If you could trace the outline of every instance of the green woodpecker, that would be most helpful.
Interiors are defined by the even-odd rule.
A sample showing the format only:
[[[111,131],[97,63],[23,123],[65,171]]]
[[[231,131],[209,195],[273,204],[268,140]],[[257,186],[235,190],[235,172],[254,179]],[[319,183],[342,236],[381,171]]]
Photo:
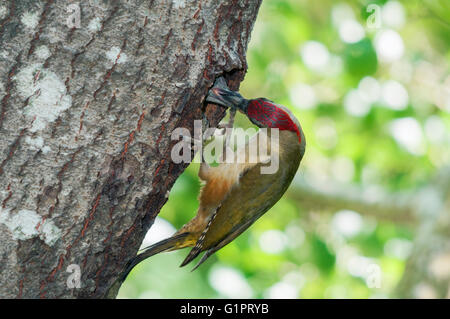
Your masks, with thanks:
[[[305,138],[301,127],[298,121],[288,109],[264,98],[246,100],[238,92],[230,91],[221,77],[209,92],[206,101],[238,110],[246,115],[252,123],[261,128],[268,128],[268,132],[264,143],[258,147],[265,148],[265,154],[276,156],[279,164],[275,172],[263,174],[262,168],[267,165],[267,157],[261,156],[254,157],[250,153],[250,144],[258,142],[262,129],[250,139],[248,143],[234,153],[234,160],[239,154],[246,153],[245,161],[228,161],[212,168],[206,163],[202,163],[198,175],[204,182],[199,198],[199,208],[196,216],[171,237],[161,241],[147,248],[128,263],[126,268],[122,275],[123,281],[133,267],[143,260],[160,252],[176,250],[187,247],[194,247],[180,266],[185,266],[201,253],[206,252],[193,270],[206,260],[212,254],[229,243],[242,233],[277,202],[286,191],[296,173],[305,151]],[[269,129],[278,129],[278,138],[274,142],[279,144],[274,148],[272,136]]]

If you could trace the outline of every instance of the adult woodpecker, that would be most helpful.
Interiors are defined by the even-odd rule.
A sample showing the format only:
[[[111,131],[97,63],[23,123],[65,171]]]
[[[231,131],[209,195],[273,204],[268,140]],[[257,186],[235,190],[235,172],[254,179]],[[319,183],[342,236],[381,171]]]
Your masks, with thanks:
[[[205,261],[212,254],[229,243],[243,232],[276,203],[286,191],[296,173],[305,151],[305,138],[299,122],[287,108],[264,98],[260,98],[248,100],[244,98],[237,92],[229,90],[223,78],[220,78],[209,92],[206,101],[223,106],[234,108],[247,115],[251,122],[261,128],[278,129],[279,137],[276,141],[279,145],[276,154],[271,154],[278,157],[279,163],[278,169],[273,174],[262,174],[261,168],[266,165],[267,158],[258,157],[256,163],[249,153],[249,144],[257,143],[260,132],[250,139],[246,145],[236,151],[235,155],[245,151],[245,162],[222,163],[212,168],[206,163],[202,163],[198,175],[205,183],[201,190],[199,198],[199,208],[196,216],[179,230],[171,237],[161,241],[147,248],[128,263],[121,277],[123,281],[134,266],[143,260],[158,253],[165,251],[171,251],[187,247],[194,247],[180,266],[185,266],[201,253],[206,252],[193,270]],[[271,139],[265,138],[267,155],[274,149]],[[269,129],[267,135],[271,135]]]

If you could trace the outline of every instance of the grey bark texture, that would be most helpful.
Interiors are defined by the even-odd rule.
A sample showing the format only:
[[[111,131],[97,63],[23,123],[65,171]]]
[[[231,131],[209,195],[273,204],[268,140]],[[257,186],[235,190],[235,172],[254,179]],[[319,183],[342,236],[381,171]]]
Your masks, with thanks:
[[[202,111],[206,114],[210,126],[215,126],[224,114],[224,109],[202,103],[217,76],[224,75],[232,89],[237,89],[246,71],[246,49],[261,0],[200,0],[58,1],[9,0],[0,2],[0,298],[103,298],[128,260],[135,255],[145,234],[163,205],[174,182],[187,165],[171,162],[171,132],[179,126],[193,131],[194,119],[202,119]]]

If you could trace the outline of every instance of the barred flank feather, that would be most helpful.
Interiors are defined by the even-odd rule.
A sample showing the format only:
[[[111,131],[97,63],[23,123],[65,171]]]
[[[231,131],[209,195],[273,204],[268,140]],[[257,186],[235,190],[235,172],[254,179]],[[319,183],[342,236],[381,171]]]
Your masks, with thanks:
[[[180,266],[181,267],[185,266],[186,265],[198,256],[202,250],[204,238],[217,214],[218,209],[219,210],[220,206],[219,206],[212,215],[206,227],[203,231],[194,247],[190,252],[183,262]]]

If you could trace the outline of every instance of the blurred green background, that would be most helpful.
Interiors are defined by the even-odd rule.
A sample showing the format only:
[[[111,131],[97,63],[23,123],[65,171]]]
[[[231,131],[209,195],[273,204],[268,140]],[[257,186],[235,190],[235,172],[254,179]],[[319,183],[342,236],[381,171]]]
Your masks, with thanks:
[[[134,269],[120,290],[119,298],[363,298],[390,297],[403,276],[421,220],[415,217],[414,207],[409,206],[407,194],[414,194],[434,183],[435,176],[450,163],[450,80],[449,71],[450,51],[450,1],[336,1],[264,0],[255,25],[247,54],[249,69],[240,91],[247,98],[264,96],[290,108],[300,121],[307,139],[306,153],[292,186],[283,198],[247,231],[213,256],[193,273],[190,266],[178,268],[188,250],[160,254],[149,259]],[[198,207],[198,164],[191,164],[172,189],[169,200],[160,213],[143,245],[167,237],[193,217]],[[238,116],[236,126],[250,127],[246,118]]]

